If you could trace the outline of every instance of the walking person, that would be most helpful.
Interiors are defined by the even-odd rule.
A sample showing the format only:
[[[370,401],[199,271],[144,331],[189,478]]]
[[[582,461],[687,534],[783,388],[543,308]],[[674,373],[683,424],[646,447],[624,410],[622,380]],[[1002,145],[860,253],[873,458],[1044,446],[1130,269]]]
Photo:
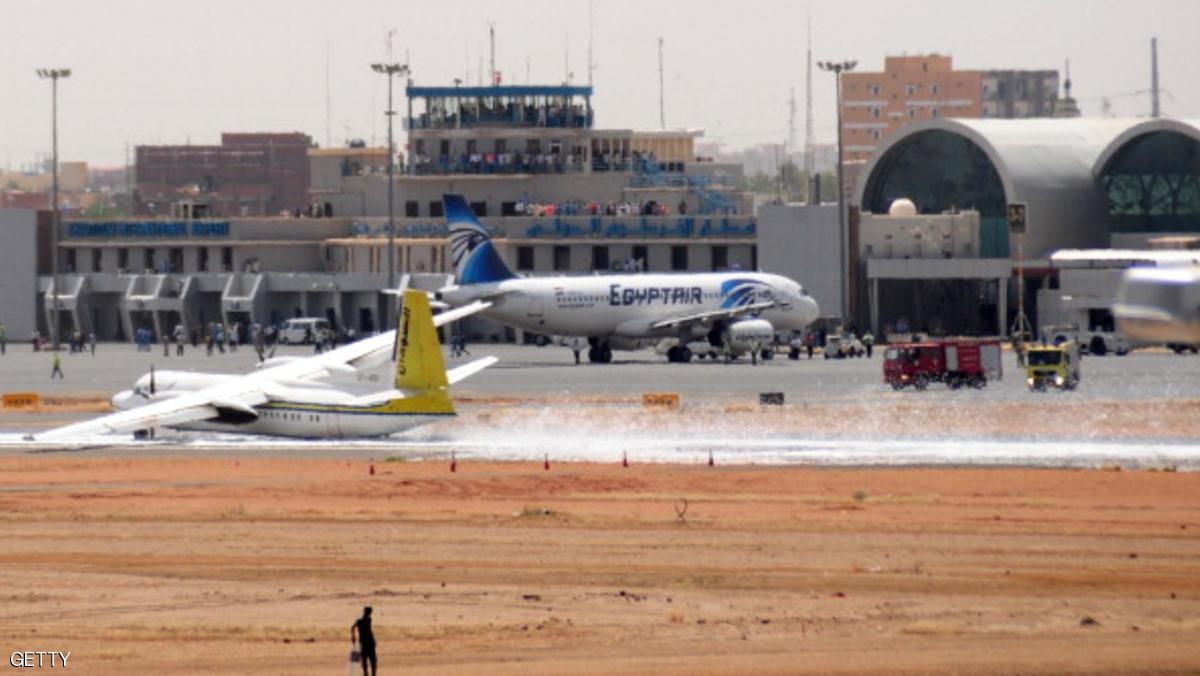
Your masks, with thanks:
[[[575,365],[581,365],[581,353],[584,343],[583,339],[578,336],[574,336],[571,341],[571,348],[574,354]]]
[[[363,608],[363,616],[353,623],[351,635],[352,643],[357,643],[360,648],[363,675],[368,676],[368,662],[370,666],[369,676],[375,676],[377,671],[376,645],[371,622],[372,608],[368,606]]]
[[[866,351],[867,358],[871,358],[873,354],[873,347],[875,342],[875,338],[872,332],[868,330],[863,336],[861,340]]]
[[[54,351],[52,359],[52,371],[50,376],[53,380],[56,376],[60,379],[66,379],[61,368],[61,359],[58,351]]]

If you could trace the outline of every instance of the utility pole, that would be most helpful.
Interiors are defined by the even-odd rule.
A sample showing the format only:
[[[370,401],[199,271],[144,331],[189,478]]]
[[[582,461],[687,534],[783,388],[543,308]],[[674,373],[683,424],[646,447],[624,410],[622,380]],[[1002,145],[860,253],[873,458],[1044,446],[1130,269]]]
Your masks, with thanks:
[[[59,79],[71,76],[71,70],[66,68],[37,69],[38,76],[44,79],[50,79],[52,84],[52,204],[51,259],[52,285],[52,313],[49,327],[52,349],[58,351],[60,347],[60,306],[59,297],[60,285],[58,260],[59,256],[58,241],[61,219],[59,206],[58,183],[57,118],[57,84]]]
[[[387,167],[388,187],[387,192],[388,214],[388,224],[387,228],[388,240],[388,289],[393,291],[396,287],[395,245],[394,198],[395,151],[393,136],[393,121],[395,114],[393,107],[393,82],[396,75],[407,75],[409,69],[406,64],[390,63],[376,63],[371,65],[372,70],[378,73],[386,75],[388,79],[388,108],[386,114],[388,121],[388,162]]]
[[[848,314],[849,277],[851,273],[848,253],[846,216],[844,192],[844,156],[842,122],[842,94],[841,79],[843,73],[852,71],[857,65],[856,61],[848,60],[840,62],[821,62],[817,64],[821,69],[835,74],[837,106],[837,145],[838,151],[837,174],[837,197],[839,228],[840,262],[842,269],[841,315],[844,319]]]
[[[814,146],[813,142],[814,128],[812,103],[813,99],[812,78],[812,42],[811,19],[811,8],[809,8],[808,25],[808,34],[806,74],[806,109],[805,168],[808,184],[808,201],[810,205],[819,204],[820,196],[815,189],[816,185]]]
[[[489,31],[490,59],[490,82],[492,86],[497,85],[497,75],[495,59],[495,21],[488,21]]]
[[[1152,76],[1151,88],[1152,102],[1151,118],[1159,118],[1161,113],[1160,102],[1160,92],[1157,41],[1157,37],[1151,38]]]
[[[659,77],[660,99],[660,125],[662,130],[665,130],[665,106],[664,83],[663,52],[663,40],[660,36],[658,39],[658,63]]]
[[[594,68],[593,57],[593,1],[589,0],[588,5],[588,44],[587,67],[588,70],[587,85],[590,88],[593,84],[593,72]]]

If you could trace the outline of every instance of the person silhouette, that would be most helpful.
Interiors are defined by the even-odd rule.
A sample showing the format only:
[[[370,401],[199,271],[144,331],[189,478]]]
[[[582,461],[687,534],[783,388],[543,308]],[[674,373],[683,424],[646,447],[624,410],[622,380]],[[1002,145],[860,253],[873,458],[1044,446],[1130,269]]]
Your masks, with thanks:
[[[370,676],[376,676],[377,666],[376,645],[371,622],[372,608],[368,606],[363,608],[363,616],[352,624],[352,643],[359,642],[361,655],[361,662],[364,676],[368,676],[368,662],[370,666]]]

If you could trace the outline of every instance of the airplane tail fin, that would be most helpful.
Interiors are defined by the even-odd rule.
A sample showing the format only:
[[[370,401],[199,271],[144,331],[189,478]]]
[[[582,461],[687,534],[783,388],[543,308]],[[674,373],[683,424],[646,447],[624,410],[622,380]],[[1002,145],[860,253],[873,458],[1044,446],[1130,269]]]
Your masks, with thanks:
[[[403,294],[393,354],[395,365],[395,388],[399,390],[440,390],[444,392],[448,385],[445,365],[428,298],[423,291],[408,289]]]
[[[443,199],[456,275],[460,285],[468,285],[502,281],[516,277],[499,255],[486,231],[480,224],[471,208],[461,194],[445,194]]]

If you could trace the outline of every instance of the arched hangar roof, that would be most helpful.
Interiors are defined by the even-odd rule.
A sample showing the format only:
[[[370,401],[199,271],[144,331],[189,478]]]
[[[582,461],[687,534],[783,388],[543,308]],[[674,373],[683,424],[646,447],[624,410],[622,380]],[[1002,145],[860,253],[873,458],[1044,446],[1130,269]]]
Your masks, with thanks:
[[[906,126],[877,148],[867,162],[857,186],[856,201],[864,211],[886,213],[886,202],[898,197],[912,198],[922,213],[936,213],[951,207],[979,209],[985,220],[1003,218],[1006,203],[1027,203],[1027,256],[1043,256],[1056,249],[1107,246],[1105,197],[1094,180],[1093,167],[1114,140],[1143,122],[1135,119],[1034,118],[1018,119],[941,118]],[[917,183],[892,175],[897,171],[923,174],[928,195],[889,193],[917,190]],[[964,174],[963,163],[953,161],[954,154],[986,158],[987,167],[975,167],[973,162],[966,163],[973,173]],[[981,190],[974,183],[992,184]]]
[[[1200,120],[1181,120],[1161,118],[1142,120],[1124,130],[1112,139],[1096,160],[1092,170],[1093,178],[1099,179],[1116,154],[1124,148],[1131,142],[1145,135],[1158,132],[1172,132],[1191,139],[1200,144]]]

